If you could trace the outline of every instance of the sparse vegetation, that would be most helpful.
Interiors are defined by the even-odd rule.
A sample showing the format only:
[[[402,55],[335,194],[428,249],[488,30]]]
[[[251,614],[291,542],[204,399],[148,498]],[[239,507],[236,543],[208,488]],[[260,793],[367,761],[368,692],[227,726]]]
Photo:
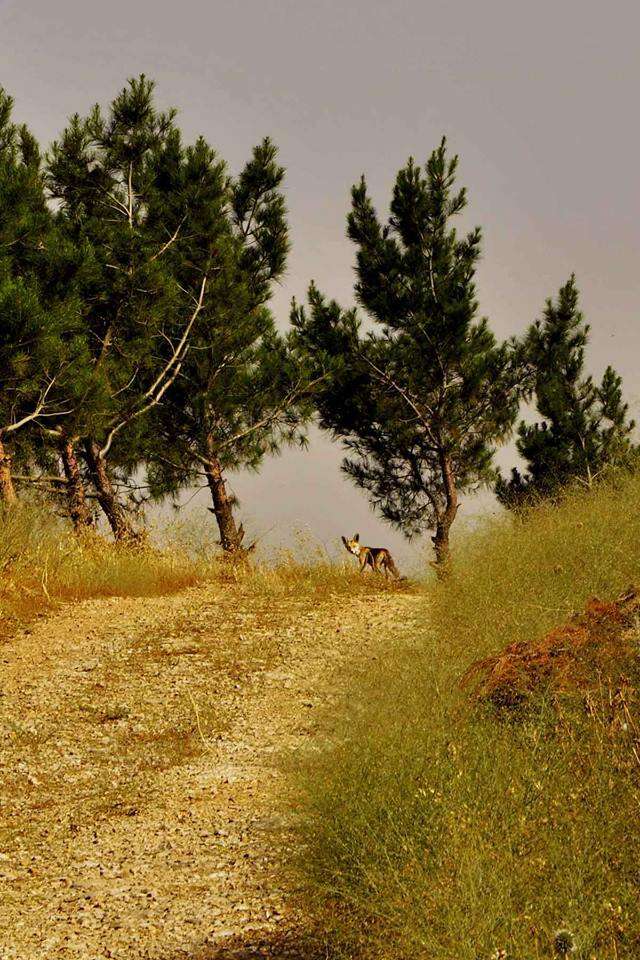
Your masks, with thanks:
[[[587,493],[570,493],[560,507],[542,506],[525,520],[493,519],[469,539],[449,581],[435,586],[425,599],[425,628],[408,649],[387,648],[374,675],[355,675],[338,720],[326,718],[329,732],[325,749],[311,759],[305,774],[304,874],[312,901],[324,903],[323,921],[348,956],[474,960],[494,957],[553,958],[572,945],[573,955],[601,960],[630,960],[638,955],[640,932],[637,864],[640,853],[635,824],[640,796],[638,669],[635,657],[602,659],[588,686],[540,683],[524,709],[505,712],[478,700],[459,683],[471,661],[499,653],[512,644],[540,638],[584,608],[591,595],[610,601],[640,577],[640,522],[635,506],[640,495],[640,480],[626,477]],[[630,651],[637,649],[638,632],[634,620],[623,625]]]
[[[25,501],[0,514],[0,629],[9,627],[59,601],[76,601],[103,596],[160,596],[206,582],[218,584],[246,582],[246,591],[258,602],[261,597],[293,596],[322,598],[334,594],[357,592],[374,593],[398,588],[379,577],[360,578],[351,564],[333,562],[324,550],[305,541],[293,549],[256,559],[251,565],[222,559],[210,523],[176,522],[161,526],[142,543],[126,544],[112,543],[91,528],[79,537],[69,522],[56,516],[41,504]]]

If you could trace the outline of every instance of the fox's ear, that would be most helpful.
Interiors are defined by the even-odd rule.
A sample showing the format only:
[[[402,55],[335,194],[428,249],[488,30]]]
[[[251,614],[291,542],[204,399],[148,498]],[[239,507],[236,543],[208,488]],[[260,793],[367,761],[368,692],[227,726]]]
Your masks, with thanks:
[[[360,536],[359,538],[359,533],[356,533],[353,539],[357,542],[359,542]]]
[[[215,513],[215,510],[213,508],[209,507],[207,508],[209,512],[214,513]]]
[[[345,547],[348,547],[347,541],[345,537],[341,535],[341,539]]]

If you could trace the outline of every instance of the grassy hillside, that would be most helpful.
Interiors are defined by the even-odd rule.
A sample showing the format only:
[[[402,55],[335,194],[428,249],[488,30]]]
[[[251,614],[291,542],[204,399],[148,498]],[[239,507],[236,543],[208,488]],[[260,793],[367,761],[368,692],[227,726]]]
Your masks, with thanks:
[[[581,640],[598,645],[581,620],[565,634],[589,669],[563,674],[563,684],[554,683],[555,654],[563,654],[563,632],[545,644],[545,669],[519,708],[500,708],[459,685],[470,663],[497,653],[512,644],[536,641],[583,609],[590,596],[612,599],[640,580],[640,479],[627,480],[570,498],[560,508],[542,507],[525,522],[508,517],[492,521],[460,547],[453,577],[425,594],[425,627],[410,648],[387,648],[372,671],[354,677],[339,716],[326,717],[327,743],[310,761],[302,777],[304,856],[301,868],[312,908],[347,956],[441,960],[528,959],[570,955],[601,960],[630,960],[640,955],[640,932],[638,803],[640,799],[640,723],[637,613],[591,617],[603,634],[614,636],[626,655],[608,660]]]

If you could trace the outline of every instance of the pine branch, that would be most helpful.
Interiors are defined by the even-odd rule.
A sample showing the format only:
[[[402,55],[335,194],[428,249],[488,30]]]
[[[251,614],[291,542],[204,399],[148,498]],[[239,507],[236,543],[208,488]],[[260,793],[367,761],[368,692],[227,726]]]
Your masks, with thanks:
[[[224,449],[237,443],[248,436],[274,423],[282,413],[303,395],[311,392],[312,388],[325,379],[325,376],[321,376],[308,383],[305,381],[299,381],[297,386],[289,392],[278,406],[267,415],[255,423],[219,444],[217,449]]]
[[[58,409],[50,412],[46,412],[47,402],[47,397],[57,380],[57,377],[53,377],[41,394],[33,410],[18,421],[9,424],[0,430],[1,434],[10,434],[20,429],[30,423],[36,421],[41,418],[66,415],[72,412],[71,410]]]
[[[188,339],[194,324],[203,306],[208,276],[205,275],[202,280],[199,296],[194,310],[186,326],[182,336],[171,357],[142,398],[146,403],[132,411],[111,428],[106,440],[99,452],[99,456],[103,458],[107,455],[118,432],[159,403],[166,392],[174,382],[181,368],[184,357],[188,349]]]
[[[149,262],[153,262],[163,255],[177,239],[181,229],[186,220],[186,214],[185,214],[173,234],[167,242],[150,258]]]
[[[432,430],[431,426],[424,413],[418,406],[416,401],[411,397],[406,389],[402,387],[392,378],[371,361],[364,353],[360,352],[359,355],[374,371],[380,379],[397,392],[398,394],[413,411],[426,431],[429,438],[435,449],[439,449],[439,444]],[[435,420],[435,415],[432,409],[427,404],[426,409]]]

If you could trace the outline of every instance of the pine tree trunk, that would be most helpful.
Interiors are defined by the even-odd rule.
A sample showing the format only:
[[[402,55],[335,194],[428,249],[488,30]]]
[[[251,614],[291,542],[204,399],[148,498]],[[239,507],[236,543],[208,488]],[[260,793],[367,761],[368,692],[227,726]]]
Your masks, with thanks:
[[[233,500],[228,494],[219,459],[216,455],[212,438],[207,438],[207,463],[204,468],[212,498],[213,506],[212,511],[216,518],[220,534],[220,541],[223,551],[227,554],[234,554],[240,552],[244,533],[242,525],[237,526],[233,513]]]
[[[438,579],[443,579],[446,577],[450,563],[450,554],[449,531],[445,521],[437,522],[435,533],[432,539],[434,546],[435,560],[433,564],[435,568]]]
[[[69,514],[77,534],[85,531],[93,525],[93,518],[86,500],[84,484],[80,471],[74,448],[74,442],[67,437],[62,437],[59,446],[61,459],[66,480],[66,490]]]
[[[98,445],[92,440],[86,440],[84,446],[85,457],[96,493],[99,504],[106,516],[116,541],[121,543],[138,541],[140,537],[133,525],[126,509],[119,501],[107,471],[105,462],[100,453]]]
[[[11,474],[12,462],[12,458],[10,453],[4,445],[1,435],[0,437],[0,504],[7,506],[14,505],[17,501],[17,497]]]
[[[451,559],[450,550],[450,530],[459,509],[459,505],[452,462],[444,451],[440,456],[440,463],[445,494],[445,503],[444,508],[437,518],[435,533],[432,539],[434,545],[435,559],[434,565],[439,579],[444,579],[449,572]]]

